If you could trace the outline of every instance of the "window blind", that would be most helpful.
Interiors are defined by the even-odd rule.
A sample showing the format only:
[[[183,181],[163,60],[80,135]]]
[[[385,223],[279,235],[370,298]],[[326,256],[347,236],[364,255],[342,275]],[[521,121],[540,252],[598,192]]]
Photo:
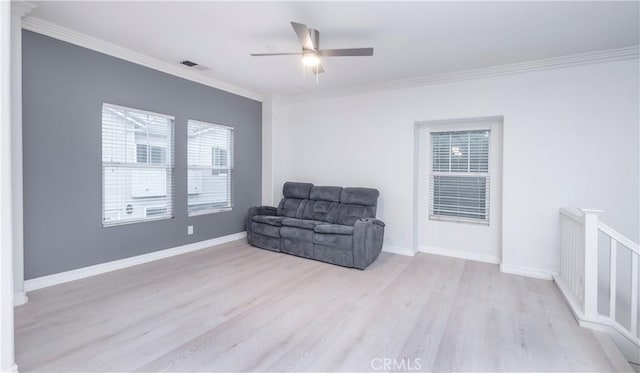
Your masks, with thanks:
[[[189,216],[232,210],[233,204],[233,139],[234,131],[232,127],[192,120],[188,120],[188,212]]]
[[[489,159],[489,152],[490,130],[474,130],[470,131],[431,132],[431,146],[430,195],[430,219],[466,221],[489,224],[490,188]]]
[[[174,158],[174,117],[104,103],[102,109],[102,218],[104,227],[151,220],[165,219],[173,217],[173,201],[174,185],[173,180]]]

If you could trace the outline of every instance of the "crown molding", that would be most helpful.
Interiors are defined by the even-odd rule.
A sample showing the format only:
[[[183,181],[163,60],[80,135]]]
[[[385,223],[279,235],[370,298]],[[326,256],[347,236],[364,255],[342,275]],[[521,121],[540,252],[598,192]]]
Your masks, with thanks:
[[[11,10],[12,14],[17,15],[23,18],[27,16],[33,12],[36,8],[37,7],[34,3],[26,1],[11,1]]]
[[[325,90],[317,92],[286,96],[280,97],[279,102],[285,104],[309,101],[320,99],[371,93],[375,92],[433,85],[461,81],[511,75],[546,70],[617,61],[631,59],[638,59],[640,55],[640,46],[635,46],[577,54],[553,58],[536,60],[461,71],[449,73],[435,74],[412,78],[364,85]]]
[[[523,73],[632,59],[640,58],[640,46],[635,46],[570,55],[566,56],[466,70],[455,72],[429,75],[405,79],[355,86],[323,90],[317,92],[286,96],[273,95],[273,102],[285,104],[328,98],[364,94],[383,91],[425,86],[461,81],[511,75]],[[37,7],[33,3],[25,1],[12,1],[12,12],[24,18],[22,24],[23,28],[32,31],[153,69],[258,101],[264,102],[266,98],[264,94],[246,89],[214,78],[178,65],[163,61],[100,39],[92,37],[32,16],[27,15]]]
[[[124,47],[96,38],[87,35],[55,24],[36,17],[31,16],[23,19],[22,28],[31,31],[89,49],[175,76],[192,81],[261,102],[264,101],[264,95],[214,78],[178,65],[163,61],[157,59]]]

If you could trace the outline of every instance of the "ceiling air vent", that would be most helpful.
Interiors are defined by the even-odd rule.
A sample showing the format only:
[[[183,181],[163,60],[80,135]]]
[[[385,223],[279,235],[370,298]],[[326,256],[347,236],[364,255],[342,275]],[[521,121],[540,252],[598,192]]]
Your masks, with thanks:
[[[181,61],[180,63],[186,66],[191,67],[197,66],[198,64],[194,62],[187,60],[183,60],[185,61]]]
[[[199,64],[189,60],[184,60],[179,63],[190,68],[197,69],[195,70],[203,71],[210,70],[210,68]]]

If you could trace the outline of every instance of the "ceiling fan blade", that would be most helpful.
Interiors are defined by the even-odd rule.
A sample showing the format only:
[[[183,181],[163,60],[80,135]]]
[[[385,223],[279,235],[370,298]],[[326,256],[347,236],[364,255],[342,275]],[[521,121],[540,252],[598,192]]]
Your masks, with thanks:
[[[312,68],[313,73],[316,74],[316,75],[324,72],[323,66],[320,64],[317,65],[313,67]]]
[[[372,48],[349,48],[347,49],[327,49],[318,51],[318,55],[323,57],[344,56],[372,56],[374,49]]]
[[[253,53],[249,55],[253,56],[257,56],[255,57],[264,56],[272,56],[291,55],[301,55],[303,54],[299,52],[297,53]]]
[[[291,22],[291,24],[298,37],[303,48],[310,50],[315,50],[315,48],[312,40],[310,34],[308,27],[306,25],[294,22]]]

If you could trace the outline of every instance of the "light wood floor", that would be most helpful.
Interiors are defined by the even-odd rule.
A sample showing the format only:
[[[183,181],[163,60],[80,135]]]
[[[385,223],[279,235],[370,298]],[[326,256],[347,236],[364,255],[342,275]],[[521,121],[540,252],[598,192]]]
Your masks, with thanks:
[[[430,371],[615,371],[593,333],[577,325],[552,282],[503,274],[493,265],[425,254],[407,257],[384,253],[365,271],[349,269],[250,247],[243,240],[29,293],[29,303],[16,309],[16,358],[21,372],[42,371],[368,371],[381,366],[384,358],[395,359],[408,368]]]

